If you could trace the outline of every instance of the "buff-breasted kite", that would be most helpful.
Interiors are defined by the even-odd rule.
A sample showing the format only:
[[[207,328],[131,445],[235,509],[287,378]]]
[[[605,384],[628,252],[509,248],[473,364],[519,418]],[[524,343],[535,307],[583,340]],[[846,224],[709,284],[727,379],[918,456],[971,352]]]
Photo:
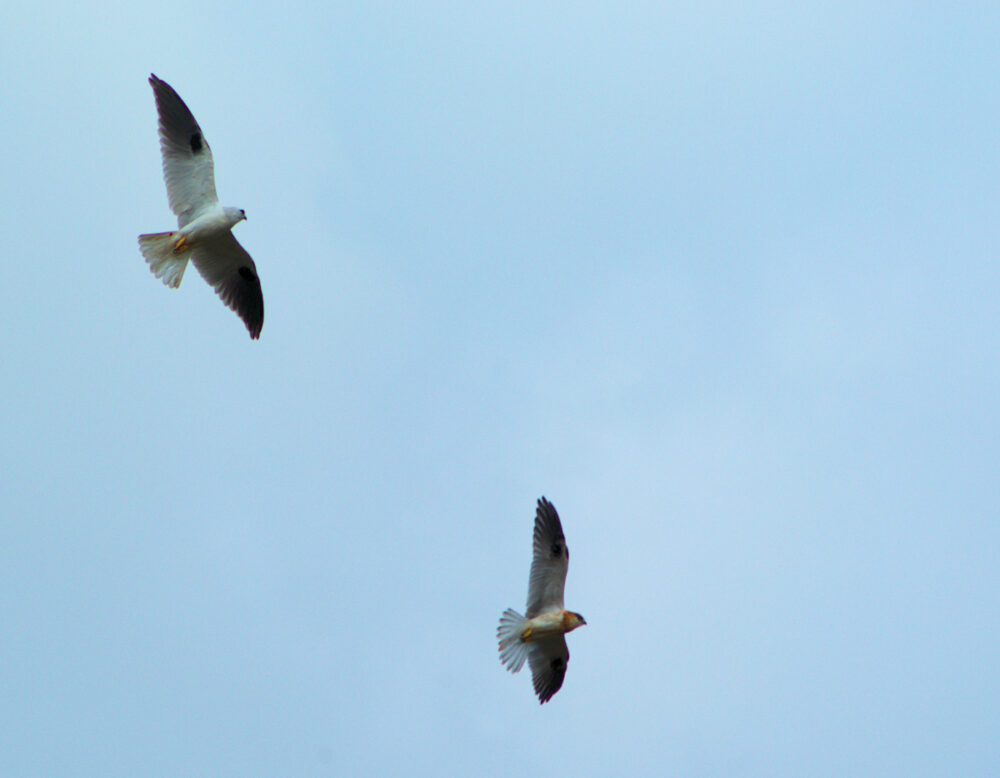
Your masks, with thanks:
[[[530,572],[526,615],[522,616],[512,609],[507,609],[501,617],[497,633],[501,661],[511,672],[518,673],[527,658],[531,668],[534,689],[542,705],[562,687],[569,657],[565,634],[587,623],[581,615],[564,609],[564,591],[569,555],[559,517],[553,505],[543,497],[538,500],[533,538],[533,559]]]

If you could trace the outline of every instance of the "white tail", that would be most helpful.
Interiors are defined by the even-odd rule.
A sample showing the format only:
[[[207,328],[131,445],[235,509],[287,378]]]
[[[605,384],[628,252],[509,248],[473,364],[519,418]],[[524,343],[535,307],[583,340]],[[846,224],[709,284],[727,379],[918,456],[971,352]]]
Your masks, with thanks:
[[[513,673],[517,673],[522,667],[527,656],[527,647],[521,637],[528,620],[512,609],[507,609],[501,616],[497,632],[501,662]]]
[[[190,257],[190,249],[176,255],[173,250],[177,233],[171,232],[144,234],[139,236],[140,249],[154,275],[171,288],[177,288],[180,284]]]

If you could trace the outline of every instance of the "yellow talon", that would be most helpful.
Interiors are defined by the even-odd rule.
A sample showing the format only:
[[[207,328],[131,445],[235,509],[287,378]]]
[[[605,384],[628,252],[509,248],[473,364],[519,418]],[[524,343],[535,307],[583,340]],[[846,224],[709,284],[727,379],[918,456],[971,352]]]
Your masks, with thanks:
[[[175,254],[181,253],[186,250],[188,246],[186,236],[181,235],[175,243],[174,245],[173,252]]]
[[[532,628],[528,628],[522,633],[521,637],[522,641],[525,641],[529,639],[532,633]]]

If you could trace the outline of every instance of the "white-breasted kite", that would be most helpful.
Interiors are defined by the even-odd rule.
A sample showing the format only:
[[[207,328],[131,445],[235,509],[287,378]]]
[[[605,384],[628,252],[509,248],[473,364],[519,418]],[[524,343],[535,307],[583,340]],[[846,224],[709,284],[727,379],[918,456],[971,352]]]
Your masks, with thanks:
[[[154,92],[159,118],[159,134],[163,171],[171,210],[178,217],[178,230],[139,236],[140,249],[155,276],[172,288],[178,288],[190,258],[203,277],[215,290],[224,303],[241,317],[253,339],[259,338],[264,319],[264,307],[260,282],[253,260],[232,234],[231,229],[247,217],[242,209],[221,206],[216,193],[212,152],[196,120],[176,91],[165,82],[151,74],[149,80]]]
[[[565,634],[587,623],[581,615],[564,609],[564,591],[569,555],[559,517],[553,505],[543,497],[538,500],[533,537],[533,559],[530,572],[526,615],[522,616],[512,609],[507,609],[501,617],[497,633],[501,661],[511,672],[518,673],[527,657],[531,669],[534,689],[542,705],[562,687],[569,657]]]

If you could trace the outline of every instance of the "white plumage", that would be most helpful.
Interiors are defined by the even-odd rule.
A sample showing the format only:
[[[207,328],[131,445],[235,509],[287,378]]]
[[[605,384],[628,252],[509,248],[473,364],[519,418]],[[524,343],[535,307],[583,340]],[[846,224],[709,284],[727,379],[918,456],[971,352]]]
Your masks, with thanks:
[[[232,234],[232,228],[247,217],[242,209],[221,206],[216,195],[212,152],[197,122],[179,95],[165,82],[151,74],[149,81],[153,89],[158,111],[161,154],[169,204],[178,221],[177,231],[139,235],[140,249],[155,276],[172,288],[178,288],[190,259],[227,306],[234,310],[244,322],[252,338],[258,338],[263,324],[264,310],[261,286],[253,260]]]

